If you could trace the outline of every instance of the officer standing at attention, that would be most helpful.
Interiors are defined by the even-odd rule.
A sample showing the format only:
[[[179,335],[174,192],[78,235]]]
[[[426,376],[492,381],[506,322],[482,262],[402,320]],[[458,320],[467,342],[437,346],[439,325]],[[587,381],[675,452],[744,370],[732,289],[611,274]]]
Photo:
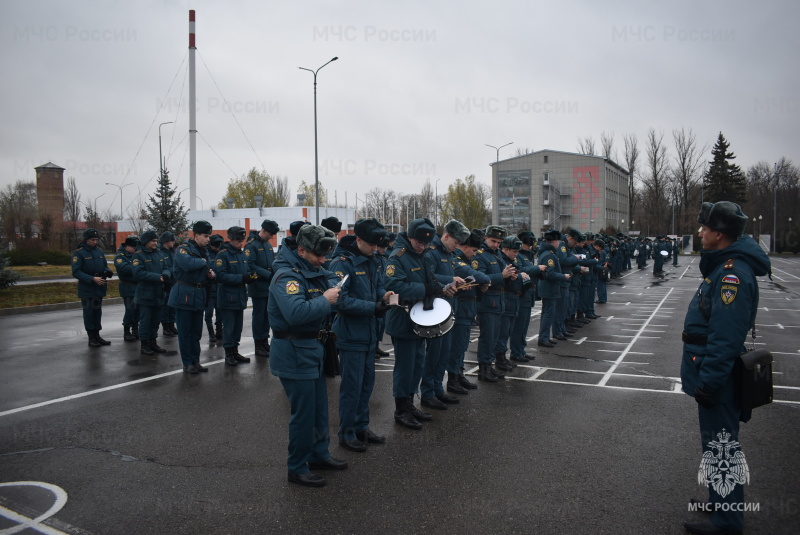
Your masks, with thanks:
[[[243,312],[247,306],[248,295],[246,285],[255,282],[258,277],[256,273],[250,272],[246,256],[242,250],[246,234],[246,229],[236,226],[229,228],[227,232],[228,240],[221,246],[215,262],[216,270],[218,308],[222,311],[223,333],[223,346],[225,350],[225,364],[229,366],[235,366],[239,363],[250,363],[250,358],[242,355],[238,352],[238,348],[243,328]]]
[[[538,294],[542,302],[542,309],[538,341],[538,346],[551,348],[555,346],[555,342],[551,338],[551,329],[554,335],[561,334],[555,328],[556,302],[562,298],[561,285],[562,281],[569,281],[571,274],[563,274],[555,248],[562,246],[559,230],[548,230],[544,235],[544,239],[538,251],[538,262],[540,266],[544,266],[544,270],[541,274],[541,279],[537,286]]]
[[[132,263],[134,276],[137,282],[134,300],[139,309],[139,337],[141,345],[141,353],[148,355],[156,353],[165,353],[166,350],[157,344],[158,325],[161,317],[161,308],[165,305],[164,282],[171,280],[171,273],[166,267],[163,253],[158,249],[158,235],[154,230],[144,231],[141,237],[141,246],[136,252]]]
[[[248,293],[253,302],[252,321],[252,330],[255,346],[255,356],[260,357],[269,357],[269,334],[270,326],[267,311],[269,292],[269,283],[273,273],[274,251],[270,241],[280,230],[279,225],[273,220],[264,220],[256,237],[245,246],[244,252],[247,259],[249,271],[257,275],[259,279],[249,286]]]
[[[421,405],[430,408],[440,410],[447,410],[447,404],[459,404],[458,398],[449,395],[444,391],[443,378],[451,352],[452,330],[442,336],[426,339],[426,351],[421,384]],[[435,276],[438,282],[444,286],[450,284],[461,285],[465,282],[456,272],[455,257],[454,253],[458,245],[469,236],[470,230],[457,220],[449,220],[444,227],[445,231],[441,238],[435,235],[426,256],[433,263]],[[450,304],[453,314],[457,313],[458,300],[453,296],[443,298]]]
[[[441,295],[443,291],[441,284],[436,280],[432,263],[424,257],[435,234],[433,223],[428,218],[419,218],[410,222],[406,233],[400,233],[396,240],[396,246],[391,255],[387,264],[385,285],[386,289],[398,294],[400,304],[409,308],[426,298],[431,299]],[[433,416],[416,408],[413,403],[413,398],[419,387],[423,371],[425,351],[425,340],[415,333],[408,311],[401,307],[392,307],[387,313],[386,331],[393,339],[395,362],[393,373],[393,395],[396,405],[394,417],[396,422],[411,429],[422,429],[421,421],[431,421]]]
[[[288,481],[295,484],[314,487],[324,486],[326,482],[324,478],[310,471],[321,469],[341,470],[347,468],[347,462],[332,458],[329,453],[328,402],[326,380],[323,373],[324,349],[320,334],[339,297],[340,288],[329,288],[328,272],[320,268],[336,242],[331,232],[321,226],[307,225],[299,229],[296,240],[285,241],[279,258],[273,266],[275,270],[270,288],[268,308],[269,320],[273,330],[272,355],[269,362],[271,373],[279,378],[289,400],[291,408],[291,417],[289,422]]]
[[[381,278],[385,277],[385,269],[388,263],[389,252],[387,252],[388,246],[388,235],[391,233],[388,233],[378,242],[375,256],[380,263],[380,268]],[[383,357],[389,356],[390,353],[380,348],[380,344],[383,339],[385,331],[385,314],[377,318],[377,341],[375,353],[375,358],[379,359]]]
[[[530,283],[530,277],[527,273],[521,272],[521,264],[518,260],[518,253],[523,243],[515,235],[509,235],[503,241],[500,247],[502,260],[505,264],[514,267],[514,272],[511,277],[505,279],[504,294],[504,303],[499,332],[494,348],[495,367],[502,371],[512,371],[517,366],[510,362],[505,355],[508,349],[508,343],[514,323],[519,312],[520,297]]]
[[[160,245],[159,250],[164,254],[164,264],[169,272],[172,273],[176,238],[174,234],[170,231],[164,231],[159,238]],[[164,305],[161,310],[161,320],[164,336],[175,336],[178,334],[175,323],[176,319],[175,309],[168,305]],[[173,282],[169,280],[164,283],[165,301],[168,300]]]
[[[676,237],[673,241],[672,248],[673,267],[674,266],[678,266],[679,243],[679,238]]]
[[[133,274],[133,267],[132,262],[136,247],[141,244],[137,236],[129,236],[125,240],[117,252],[115,259],[115,266],[119,280],[119,292],[125,307],[125,312],[123,317],[124,337],[124,341],[134,341],[138,339],[138,309],[134,301],[136,285],[136,281]]]
[[[469,346],[472,324],[476,316],[476,299],[480,290],[477,286],[459,290],[457,295],[458,305],[452,330],[451,355],[447,367],[448,376],[447,391],[458,394],[468,394],[468,390],[477,389],[477,385],[469,381],[464,374],[464,356]],[[477,270],[478,264],[474,257],[482,242],[482,236],[473,230],[465,241],[460,244],[455,253],[456,257],[456,272],[460,274],[462,269],[467,271],[463,273],[462,278],[472,276],[481,289],[487,289],[491,281],[487,275]],[[497,378],[492,378],[493,382],[497,382]]]
[[[177,247],[173,265],[174,283],[170,293],[168,304],[175,309],[178,326],[178,337],[180,353],[185,372],[192,374],[207,372],[208,368],[200,364],[200,346],[207,289],[214,279],[214,271],[208,267],[206,250],[212,230],[211,224],[201,220],[192,225],[193,237]]]
[[[497,379],[504,379],[505,375],[492,366],[493,354],[500,332],[500,325],[504,304],[504,291],[505,279],[510,278],[515,272],[514,266],[505,264],[500,257],[499,247],[506,235],[506,228],[490,225],[485,229],[483,247],[477,251],[475,259],[477,263],[477,270],[487,275],[490,280],[490,285],[486,291],[480,294],[477,309],[480,332],[478,341],[477,356],[479,367],[478,380],[497,383]]]
[[[100,330],[102,330],[102,300],[106,293],[106,280],[114,275],[108,268],[105,256],[101,249],[97,246],[100,238],[99,231],[93,228],[89,228],[82,233],[83,241],[73,253],[72,258],[72,276],[78,280],[78,296],[81,300],[83,312],[84,325],[88,336],[88,344],[91,348],[110,344],[110,342],[100,337]]]
[[[747,422],[752,414],[740,410],[734,398],[734,363],[745,349],[745,341],[749,330],[754,329],[759,293],[756,277],[771,274],[770,259],[752,238],[743,235],[748,219],[737,204],[725,201],[714,203],[703,203],[698,218],[702,248],[700,269],[703,279],[689,306],[684,323],[681,377],[683,392],[694,397],[698,407],[703,457],[716,454],[709,443],[713,441],[739,442],[739,421]],[[684,523],[685,530],[696,534],[741,533],[743,528],[744,493],[742,484],[738,482],[724,498],[710,484],[708,488],[712,514],[709,521]]]
[[[208,293],[207,302],[205,312],[205,321],[208,332],[208,338],[209,344],[215,344],[223,339],[221,318],[217,304],[217,285],[215,280],[206,289]],[[215,265],[216,257],[220,247],[224,242],[224,238],[218,234],[210,235],[207,251],[207,261],[209,269],[214,269]],[[214,315],[216,310],[216,332],[215,330]]]
[[[377,321],[388,309],[389,296],[393,294],[384,290],[382,263],[375,255],[377,245],[385,236],[385,227],[375,218],[357,220],[354,227],[355,235],[344,235],[335,251],[329,268],[341,278],[348,277],[342,287],[333,324],[341,366],[341,379],[339,397],[339,444],[346,449],[356,452],[366,452],[366,443],[385,443],[385,437],[377,435],[369,429],[369,401],[375,384],[375,350],[377,346]]]
[[[536,239],[534,234],[528,230],[518,233],[518,239],[522,242],[517,258],[519,269],[530,277],[527,287],[520,297],[519,310],[511,330],[509,343],[510,347],[510,361],[525,362],[535,360],[533,356],[525,352],[527,334],[532,311],[536,298],[536,282],[539,276],[539,268],[535,261],[535,249]]]

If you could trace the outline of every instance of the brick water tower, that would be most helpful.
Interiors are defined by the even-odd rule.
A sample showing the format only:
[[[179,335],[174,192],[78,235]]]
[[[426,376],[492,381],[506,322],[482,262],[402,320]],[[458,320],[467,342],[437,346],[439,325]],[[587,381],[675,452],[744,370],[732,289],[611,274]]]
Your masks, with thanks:
[[[36,187],[40,228],[44,234],[50,234],[45,238],[59,240],[63,231],[64,195],[64,173],[65,169],[55,164],[49,162],[36,168]]]

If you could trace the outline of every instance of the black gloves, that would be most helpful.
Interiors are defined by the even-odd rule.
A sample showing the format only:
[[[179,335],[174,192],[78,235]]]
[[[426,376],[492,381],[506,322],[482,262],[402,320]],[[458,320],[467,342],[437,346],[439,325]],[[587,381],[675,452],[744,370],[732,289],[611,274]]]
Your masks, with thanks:
[[[442,294],[442,286],[438,283],[435,282],[431,283],[425,283],[425,297],[432,296],[437,296]]]
[[[706,408],[714,408],[715,404],[714,396],[711,394],[705,391],[698,385],[695,390],[694,396],[697,403],[702,406]]]
[[[247,273],[242,275],[242,283],[245,284],[250,284],[256,281],[258,278],[257,274],[253,273]]]
[[[376,302],[375,309],[375,317],[383,317],[387,311],[390,307],[384,300],[380,300]]]
[[[107,269],[105,269],[103,273],[103,278],[111,278],[113,277],[113,273],[111,270]]]

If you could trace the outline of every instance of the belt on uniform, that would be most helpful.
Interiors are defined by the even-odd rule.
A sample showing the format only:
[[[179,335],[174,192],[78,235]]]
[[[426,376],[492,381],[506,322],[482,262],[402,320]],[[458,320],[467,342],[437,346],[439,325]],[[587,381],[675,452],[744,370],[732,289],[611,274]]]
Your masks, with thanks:
[[[120,284],[137,285],[137,282],[124,281],[120,280],[119,282]]]
[[[703,346],[707,345],[707,337],[702,335],[690,334],[683,332],[682,335],[682,341],[685,343],[695,345]]]
[[[196,284],[184,282],[185,281],[177,281],[177,285],[182,285],[189,286],[200,289],[205,287],[205,283],[196,283]]]
[[[297,332],[279,331],[273,331],[273,337],[277,339],[293,340],[306,339],[321,339],[328,332],[324,330],[320,330],[318,331]]]

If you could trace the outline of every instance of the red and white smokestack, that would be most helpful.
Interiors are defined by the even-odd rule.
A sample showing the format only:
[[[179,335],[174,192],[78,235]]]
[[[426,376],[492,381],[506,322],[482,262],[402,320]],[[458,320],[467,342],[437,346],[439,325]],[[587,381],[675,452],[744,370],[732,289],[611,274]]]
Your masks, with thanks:
[[[190,10],[189,13],[189,111],[190,163],[189,167],[190,175],[190,210],[196,210],[196,106],[196,94],[195,53],[196,49],[195,40],[195,10]]]

